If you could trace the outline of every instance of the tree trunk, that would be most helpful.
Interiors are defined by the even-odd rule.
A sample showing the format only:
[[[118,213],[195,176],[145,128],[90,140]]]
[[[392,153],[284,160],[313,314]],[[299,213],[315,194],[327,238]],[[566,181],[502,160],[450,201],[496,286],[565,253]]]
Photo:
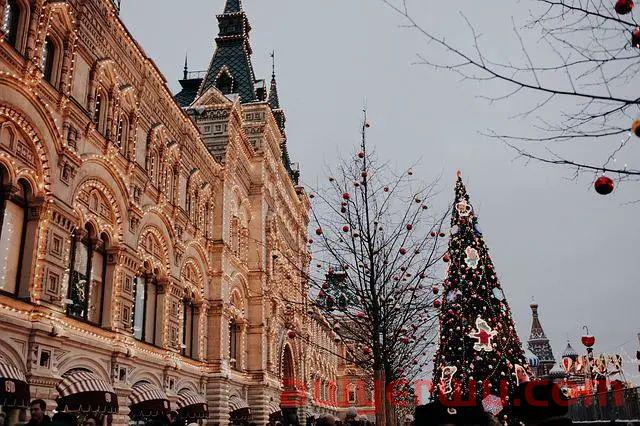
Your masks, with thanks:
[[[381,368],[374,370],[374,392],[375,404],[376,426],[387,426],[386,417],[387,417],[386,388],[386,383],[384,369]]]

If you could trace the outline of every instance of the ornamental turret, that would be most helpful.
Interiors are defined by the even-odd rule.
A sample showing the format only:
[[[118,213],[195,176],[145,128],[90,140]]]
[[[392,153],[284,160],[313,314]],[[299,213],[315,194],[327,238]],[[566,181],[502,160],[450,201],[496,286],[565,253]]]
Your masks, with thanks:
[[[538,312],[538,304],[534,302],[530,306],[532,313],[532,323],[531,332],[528,341],[527,340],[528,348],[539,358],[539,366],[535,372],[538,377],[546,377],[556,363],[549,340],[546,336],[541,324]]]

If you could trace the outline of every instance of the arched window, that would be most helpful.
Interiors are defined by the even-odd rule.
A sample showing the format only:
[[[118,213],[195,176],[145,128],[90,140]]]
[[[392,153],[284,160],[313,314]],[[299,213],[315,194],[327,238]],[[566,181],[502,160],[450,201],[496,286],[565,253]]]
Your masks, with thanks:
[[[117,143],[118,147],[126,149],[126,143],[128,139],[128,133],[129,123],[125,113],[121,113],[118,119],[116,143]]]
[[[12,194],[8,185],[4,185],[0,193],[0,218],[1,222],[0,235],[0,291],[14,296],[18,296],[25,246],[28,215],[28,202],[30,194],[30,187],[25,181],[21,180],[18,185],[18,191]],[[2,168],[0,172],[4,183],[7,179],[6,170]]]
[[[106,122],[107,122],[108,100],[109,102],[107,95],[103,91],[99,89],[96,94],[96,100],[94,112],[94,122],[99,133],[106,136],[106,131],[107,127]]]
[[[230,94],[235,93],[234,87],[234,83],[233,79],[228,72],[224,71],[218,77],[216,81],[216,87],[224,94]]]
[[[196,321],[194,300],[193,297],[185,297],[183,300],[183,332],[182,355],[192,358],[196,355],[194,337],[195,339],[195,333]]]
[[[42,56],[41,61],[41,65],[44,79],[49,82],[52,86],[56,87],[56,78],[55,65],[57,60],[58,50],[56,43],[52,39],[51,37],[47,37],[43,46]]]
[[[108,244],[106,235],[97,236],[95,231],[91,225],[87,224],[84,231],[77,230],[72,233],[70,274],[69,281],[67,314],[72,317],[98,325],[102,323],[103,306],[107,265],[106,246]]]
[[[21,21],[23,17],[23,11],[20,3],[16,0],[7,0],[4,12],[2,29],[5,34],[5,39],[10,45],[19,50],[20,38]]]
[[[157,281],[154,275],[145,273],[140,275],[134,279],[134,305],[132,321],[134,337],[139,340],[153,345],[157,345],[157,334],[156,330],[157,312],[159,293],[157,287]]]

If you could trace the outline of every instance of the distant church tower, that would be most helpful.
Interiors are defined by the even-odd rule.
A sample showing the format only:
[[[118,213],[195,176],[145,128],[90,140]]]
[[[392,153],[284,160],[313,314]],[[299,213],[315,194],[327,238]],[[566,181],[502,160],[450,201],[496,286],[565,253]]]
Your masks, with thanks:
[[[532,321],[531,332],[528,341],[527,340],[529,350],[535,354],[539,359],[539,365],[535,373],[539,377],[547,376],[555,364],[556,363],[549,340],[546,336],[539,319],[538,310],[538,304],[534,302],[530,305],[532,312]]]

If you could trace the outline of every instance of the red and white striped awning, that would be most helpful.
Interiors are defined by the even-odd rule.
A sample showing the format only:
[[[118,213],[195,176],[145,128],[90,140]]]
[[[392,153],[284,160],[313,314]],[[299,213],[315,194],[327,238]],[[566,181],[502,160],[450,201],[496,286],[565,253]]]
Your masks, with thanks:
[[[132,392],[129,398],[130,405],[134,405],[149,401],[158,400],[168,400],[166,394],[157,386],[147,382],[140,382],[132,387]]]
[[[229,409],[231,412],[235,411],[249,408],[249,406],[247,402],[243,399],[236,395],[232,395],[229,399]]]
[[[22,372],[8,363],[0,362],[0,377],[5,379],[9,379],[19,381],[26,382],[26,378],[23,372]]]
[[[190,406],[203,404],[206,405],[206,399],[201,395],[191,390],[185,389],[178,392],[178,397],[177,408],[180,409]]]
[[[62,381],[58,384],[57,389],[60,397],[66,397],[70,395],[87,392],[102,392],[115,393],[113,387],[108,383],[89,371],[79,370],[75,370],[65,375]]]

